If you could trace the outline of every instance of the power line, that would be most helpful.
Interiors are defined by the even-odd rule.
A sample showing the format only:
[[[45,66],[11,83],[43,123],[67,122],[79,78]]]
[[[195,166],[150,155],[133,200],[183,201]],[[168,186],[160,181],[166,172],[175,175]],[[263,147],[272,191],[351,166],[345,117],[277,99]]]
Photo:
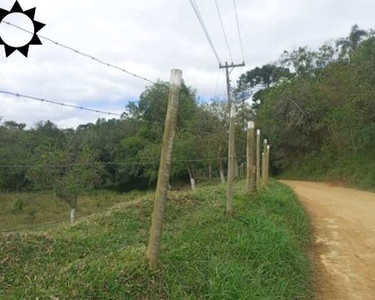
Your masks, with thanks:
[[[234,8],[235,8],[236,20],[238,31],[240,44],[241,48],[242,56],[243,61],[245,61],[244,51],[242,39],[240,27],[239,22],[238,14],[237,9],[236,0],[233,0]]]
[[[231,60],[233,63],[233,59],[229,44],[228,40],[224,26],[224,25],[220,11],[219,4],[218,6],[218,2],[219,1],[215,0],[217,11],[220,19],[221,25],[223,32],[226,43]]]
[[[155,83],[155,82],[145,77],[141,76],[129,71],[115,65],[106,62],[92,56],[88,54],[84,53],[69,46],[67,46],[51,39],[42,35],[38,34],[38,38],[39,37],[61,47],[74,52],[84,57],[89,58],[99,63],[107,66],[121,71],[127,74],[132,76],[150,83]],[[2,21],[4,23],[8,25],[33,35],[34,33],[10,22]]]
[[[217,96],[217,93],[219,80],[220,78],[221,71],[219,68],[218,72],[216,84],[214,97],[216,100]]]
[[[196,0],[189,0],[194,11],[202,28],[207,40],[210,45],[213,52],[219,64],[221,64],[221,61],[215,48],[211,38],[204,22],[198,6],[195,1]]]

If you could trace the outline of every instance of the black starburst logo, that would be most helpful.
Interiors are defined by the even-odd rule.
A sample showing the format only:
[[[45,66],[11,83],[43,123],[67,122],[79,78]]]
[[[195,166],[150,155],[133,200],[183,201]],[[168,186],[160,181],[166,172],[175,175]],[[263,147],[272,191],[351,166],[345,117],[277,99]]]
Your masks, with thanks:
[[[13,47],[5,43],[0,35],[0,45],[4,45],[6,57],[8,57],[17,50],[21,53],[26,57],[28,56],[29,46],[32,45],[42,45],[42,43],[37,35],[37,33],[46,25],[34,20],[35,16],[36,8],[34,8],[24,11],[23,10],[17,0],[10,11],[7,11],[0,8],[0,22],[7,16],[13,13],[22,13],[28,17],[33,22],[34,28],[33,36],[29,43],[23,46],[19,47]]]

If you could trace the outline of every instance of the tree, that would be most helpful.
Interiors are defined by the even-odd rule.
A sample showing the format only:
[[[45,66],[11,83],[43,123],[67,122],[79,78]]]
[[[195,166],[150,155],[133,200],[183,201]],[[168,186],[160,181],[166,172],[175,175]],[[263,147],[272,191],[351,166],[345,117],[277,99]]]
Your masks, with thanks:
[[[79,152],[72,152],[67,150],[59,151],[54,151],[48,147],[41,147],[37,149],[36,154],[33,160],[33,167],[27,171],[27,176],[36,191],[53,191],[57,198],[69,204],[71,209],[71,221],[74,222],[75,212],[77,208],[79,196],[84,192],[88,192],[95,188],[100,186],[100,175],[99,177],[100,166],[96,161],[97,154],[86,147]]]
[[[242,124],[244,124],[254,116],[253,111],[249,109],[248,105],[250,99],[254,101],[256,107],[261,99],[262,98],[256,97],[259,96],[262,90],[269,88],[274,84],[285,78],[286,79],[292,78],[293,76],[289,69],[282,66],[278,66],[274,64],[268,64],[261,67],[257,67],[241,75],[237,82],[237,86],[234,92],[235,97],[237,105],[237,110],[239,111],[239,115],[242,116]]]
[[[160,141],[163,134],[163,128],[166,115],[169,91],[169,83],[167,82],[159,81],[148,87],[141,95],[138,103],[131,101],[127,107],[127,113],[123,116],[125,118],[138,120],[144,122],[141,126],[141,134],[146,138],[152,141]],[[194,114],[196,109],[196,91],[182,83],[180,94],[180,103],[178,113],[177,127],[180,129],[185,127]]]
[[[291,53],[285,52],[280,61],[296,72],[296,76],[288,80],[281,81],[256,95],[259,100],[256,108],[258,121],[265,136],[271,140],[274,148],[272,160],[273,170],[284,171],[311,176],[331,176],[336,180],[362,181],[373,182],[375,175],[371,167],[375,162],[375,158],[372,151],[375,146],[375,105],[373,100],[375,96],[375,38],[371,35],[367,36],[365,31],[361,30],[354,25],[348,38],[339,39],[337,43],[340,47],[339,53],[329,44],[324,45],[317,51],[312,51],[305,47],[301,47]]]
[[[280,60],[281,64],[293,70],[296,74],[298,76],[306,78],[308,77],[312,77],[315,75],[317,56],[316,52],[312,51],[307,47],[299,47],[298,49],[291,52],[285,51],[284,52]]]
[[[174,157],[178,157],[178,162],[173,163],[173,173],[175,174],[185,169],[189,176],[192,191],[196,189],[197,173],[197,169],[204,167],[204,162],[199,160],[204,158],[204,155],[208,153],[202,148],[201,139],[199,138],[203,135],[195,134],[189,131],[178,134],[175,142],[174,151]]]
[[[290,76],[290,72],[288,68],[284,68],[273,64],[268,64],[261,67],[262,68],[256,67],[255,69],[248,71],[240,76],[238,83],[238,86],[241,90],[241,86],[253,88],[261,84],[268,88],[270,87],[272,83],[278,82],[281,78]]]
[[[368,36],[368,32],[364,30],[361,30],[357,24],[356,24],[352,26],[351,31],[348,37],[338,39],[336,43],[336,47],[340,50],[340,57],[343,58],[347,58],[351,56],[356,52],[357,52],[361,43],[362,42],[364,37]]]
[[[198,112],[195,122],[197,128],[205,128],[205,133],[200,135],[206,152],[208,157],[216,157],[216,162],[222,183],[225,183],[225,159],[222,159],[227,155],[228,143],[229,113],[228,101],[219,101],[213,100],[208,104],[200,106],[201,110],[201,116]],[[215,164],[214,162],[208,162],[210,163]]]

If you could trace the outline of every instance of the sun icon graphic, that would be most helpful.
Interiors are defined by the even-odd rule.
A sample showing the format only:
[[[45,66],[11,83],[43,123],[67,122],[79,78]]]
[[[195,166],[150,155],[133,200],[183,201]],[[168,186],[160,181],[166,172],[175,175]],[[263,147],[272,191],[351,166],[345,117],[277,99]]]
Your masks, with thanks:
[[[8,57],[17,50],[21,53],[26,57],[27,57],[30,45],[42,45],[42,43],[37,35],[37,33],[46,25],[34,20],[35,16],[36,8],[34,8],[24,11],[23,10],[17,0],[10,11],[7,11],[0,8],[0,22],[9,15],[13,13],[21,13],[25,15],[32,21],[34,28],[33,36],[29,42],[25,45],[20,47],[14,47],[6,44],[0,36],[0,45],[4,45],[6,57]]]

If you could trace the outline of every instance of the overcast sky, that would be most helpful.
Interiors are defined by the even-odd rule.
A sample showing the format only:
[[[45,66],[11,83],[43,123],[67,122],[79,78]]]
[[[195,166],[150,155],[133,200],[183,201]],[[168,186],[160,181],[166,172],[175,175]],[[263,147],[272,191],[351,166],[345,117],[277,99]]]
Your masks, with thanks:
[[[36,20],[47,24],[39,33],[55,40],[152,80],[168,80],[171,68],[183,69],[183,77],[188,84],[198,89],[198,93],[204,100],[219,94],[222,98],[225,92],[224,76],[220,73],[218,89],[216,85],[219,72],[217,62],[205,38],[188,0],[110,0],[66,0],[62,1],[40,0],[19,0],[23,9],[36,8]],[[233,84],[242,72],[278,59],[283,50],[292,50],[297,47],[306,45],[315,48],[327,41],[348,35],[351,26],[356,23],[363,29],[375,27],[374,22],[375,0],[237,0],[237,5],[247,66],[232,73]],[[137,100],[147,83],[119,71],[114,70],[59,47],[42,39],[44,46],[30,46],[28,59],[16,52],[6,59],[4,49],[0,45],[0,89],[18,93],[121,113],[129,100]],[[62,127],[72,127],[95,120],[103,115],[89,113],[33,101],[0,95],[0,115],[6,120],[14,120],[32,125],[39,120],[51,120]],[[223,62],[230,61],[214,0],[196,0],[220,58]],[[235,64],[242,61],[234,11],[233,0],[218,0]],[[30,38],[20,31],[2,23],[0,27],[0,36],[12,43],[20,43]],[[30,24],[19,16],[13,15],[5,19],[31,29]],[[15,0],[0,0],[0,8],[10,10]]]

